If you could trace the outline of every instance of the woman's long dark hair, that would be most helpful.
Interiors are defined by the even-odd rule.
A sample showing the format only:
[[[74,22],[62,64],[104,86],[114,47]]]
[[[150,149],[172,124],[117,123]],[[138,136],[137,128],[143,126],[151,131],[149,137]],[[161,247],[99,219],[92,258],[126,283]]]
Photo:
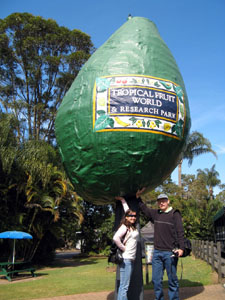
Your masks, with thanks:
[[[128,209],[125,213],[125,214],[122,219],[120,223],[119,227],[124,224],[125,225],[130,229],[130,228],[135,229],[136,229],[137,217],[135,223],[130,223],[126,218],[127,216],[134,213],[136,214],[136,212],[131,210],[132,209]]]

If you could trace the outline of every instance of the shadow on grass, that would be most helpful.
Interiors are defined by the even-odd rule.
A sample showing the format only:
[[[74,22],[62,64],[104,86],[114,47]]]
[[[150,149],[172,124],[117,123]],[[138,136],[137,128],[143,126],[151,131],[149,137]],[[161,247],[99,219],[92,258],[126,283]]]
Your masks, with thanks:
[[[52,269],[68,267],[75,267],[89,265],[97,264],[100,257],[90,257],[72,253],[65,253],[62,255],[58,255],[58,257],[52,262],[40,265],[34,265],[36,269],[35,274],[37,276],[33,277],[29,274],[31,273],[23,273],[16,275],[14,275],[14,277],[11,282],[14,281],[25,280],[37,279],[43,276],[47,276],[49,275],[48,270]],[[0,277],[0,279],[3,279],[0,283],[11,283],[5,278],[7,277]]]
[[[114,292],[112,292],[107,296],[107,300],[114,300]]]
[[[179,291],[180,299],[188,299],[193,297],[204,292],[204,286],[200,283],[187,280],[180,280],[179,282],[181,287],[180,287]],[[151,283],[147,285],[144,285],[144,300],[150,299],[154,299],[154,295],[153,284]],[[168,295],[168,281],[164,281],[163,284],[164,298],[165,300],[169,300]],[[108,293],[107,300],[114,300],[114,292]]]
[[[60,257],[54,260],[54,261],[44,265],[38,267],[40,268],[37,269],[50,268],[52,269],[57,268],[72,267],[88,265],[96,264],[99,258],[96,258],[96,259],[92,257],[91,258],[86,256],[76,255],[69,255],[66,257]]]
[[[25,273],[13,275],[10,282],[5,276],[1,276],[0,279],[1,280],[0,284],[7,284],[15,283],[21,281],[25,282],[26,281],[35,280],[41,278],[42,276],[46,276],[50,275],[48,273],[40,272],[35,272],[35,276],[33,276],[29,273]]]
[[[179,288],[193,287],[202,286],[203,286],[203,284],[199,282],[192,281],[185,279],[180,279],[179,282]],[[153,289],[153,283],[151,282],[148,283],[150,284],[144,284],[144,289]],[[168,288],[168,280],[163,280],[163,288]]]

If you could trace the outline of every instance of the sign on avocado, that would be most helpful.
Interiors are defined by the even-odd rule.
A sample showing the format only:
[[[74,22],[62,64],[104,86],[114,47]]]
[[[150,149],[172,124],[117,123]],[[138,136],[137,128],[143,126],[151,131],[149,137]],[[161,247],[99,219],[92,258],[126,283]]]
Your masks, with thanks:
[[[95,83],[93,95],[93,125],[94,131],[109,131],[113,130],[136,131],[136,130],[166,135],[171,137],[180,139],[183,135],[183,130],[185,119],[185,113],[184,94],[181,87],[171,81],[154,77],[137,75],[121,75],[119,76],[106,76],[97,78]]]

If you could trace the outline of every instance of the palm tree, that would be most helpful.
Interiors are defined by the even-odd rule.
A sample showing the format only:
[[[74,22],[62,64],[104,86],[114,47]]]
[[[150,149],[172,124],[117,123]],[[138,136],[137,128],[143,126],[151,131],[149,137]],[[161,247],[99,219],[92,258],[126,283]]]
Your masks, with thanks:
[[[23,257],[32,258],[39,246],[42,247],[41,242],[48,232],[58,240],[61,235],[61,223],[68,223],[68,215],[74,220],[74,224],[80,224],[83,220],[83,212],[82,199],[78,197],[62,168],[58,153],[56,149],[45,141],[37,140],[30,140],[22,141],[18,138],[16,128],[17,122],[12,115],[5,114],[0,111],[0,212],[0,227],[4,230],[12,228],[17,228],[17,230],[25,230],[33,234],[34,238],[31,243],[27,243],[24,248],[21,244],[20,252]]]
[[[180,187],[182,186],[181,181],[181,171],[182,163],[185,158],[186,160],[187,158],[189,167],[191,166],[194,158],[199,155],[207,153],[211,153],[217,158],[216,152],[213,150],[210,141],[197,131],[193,131],[189,136],[185,150],[183,151],[182,158],[178,166],[178,184]]]
[[[221,183],[220,179],[218,178],[219,174],[215,169],[215,163],[211,168],[211,169],[206,168],[203,170],[199,169],[197,170],[198,174],[197,175],[198,177],[202,177],[204,181],[205,182],[209,192],[209,199],[212,200],[213,198],[213,188]]]
[[[83,220],[82,206],[80,205],[81,199],[77,195],[72,184],[68,180],[64,172],[60,170],[55,166],[48,164],[47,166],[49,175],[48,182],[44,183],[41,179],[38,183],[30,174],[28,177],[26,189],[26,197],[27,202],[23,205],[28,209],[27,214],[30,220],[29,223],[29,231],[34,232],[37,237],[36,242],[30,250],[29,255],[30,260],[35,255],[40,243],[47,231],[50,231],[56,238],[59,237],[59,233],[60,229],[56,223],[62,217],[61,212],[66,210],[69,213],[73,214],[80,224]]]

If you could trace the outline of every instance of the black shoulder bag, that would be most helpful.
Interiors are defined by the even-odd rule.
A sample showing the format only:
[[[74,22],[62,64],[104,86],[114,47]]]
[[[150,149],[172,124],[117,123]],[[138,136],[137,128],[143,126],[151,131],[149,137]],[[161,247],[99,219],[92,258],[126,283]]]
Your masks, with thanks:
[[[182,258],[190,255],[192,250],[192,245],[190,240],[185,237],[184,238],[184,248],[185,246],[183,253],[182,257],[181,255]],[[176,245],[179,249],[179,245],[177,235],[176,227],[174,218],[174,214],[173,217],[175,231],[175,235]],[[173,211],[173,212],[174,213],[176,210]]]
[[[108,257],[108,263],[110,263],[110,262],[114,264],[121,264],[123,261],[122,250],[113,242],[110,248],[110,253]],[[120,241],[123,242],[127,233],[128,229],[127,230],[123,238],[124,239]]]

